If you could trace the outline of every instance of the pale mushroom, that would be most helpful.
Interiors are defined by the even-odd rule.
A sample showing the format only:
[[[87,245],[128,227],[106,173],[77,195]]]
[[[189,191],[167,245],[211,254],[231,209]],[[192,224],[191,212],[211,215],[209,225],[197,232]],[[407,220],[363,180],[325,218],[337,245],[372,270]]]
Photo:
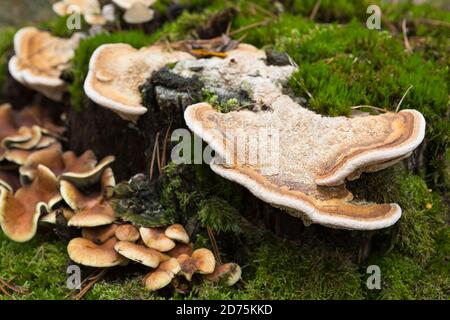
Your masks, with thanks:
[[[213,273],[204,276],[206,280],[217,283],[223,281],[226,286],[232,286],[238,282],[241,278],[242,272],[240,266],[235,263],[225,263],[227,264],[217,265]]]
[[[88,239],[80,238],[74,238],[69,243],[67,249],[70,259],[79,264],[86,266],[101,268],[106,267],[111,267],[120,265],[124,265],[127,261],[124,257],[115,251],[114,247],[117,242],[117,239],[113,237],[106,241],[105,243],[98,245]]]
[[[179,51],[171,51],[161,45],[155,45],[138,50],[127,44],[107,44],[98,47],[91,57],[89,67],[89,71],[84,84],[84,90],[87,96],[98,105],[110,109],[115,112],[124,119],[136,122],[141,115],[147,112],[147,108],[142,105],[141,96],[139,88],[151,75],[153,71],[157,70],[170,63],[173,63],[183,59],[193,59],[193,57],[187,53]]]
[[[147,8],[151,7],[156,1],[157,0],[113,0],[112,2],[122,9],[127,10],[131,8],[134,5],[138,3],[144,6]]]
[[[180,224],[175,224],[166,228],[165,233],[166,237],[175,241],[182,242],[180,243],[188,244],[190,240],[187,232],[184,227]]]
[[[62,71],[68,68],[70,60],[73,58],[75,48],[77,48],[79,41],[79,35],[75,35],[70,39],[66,39],[54,37],[49,33],[45,31],[40,31],[33,27],[27,27],[19,30],[14,37],[14,47],[15,55],[9,60],[9,70],[13,78],[24,85],[33,89],[56,101],[60,101],[66,89],[66,83],[60,78]]]
[[[67,16],[76,13],[83,15],[86,22],[91,25],[102,25],[106,23],[106,19],[102,15],[100,4],[98,0],[62,0],[53,4],[53,10],[57,15],[62,16]]]
[[[124,21],[130,24],[140,24],[148,22],[152,20],[154,16],[154,11],[141,2],[136,2],[126,11],[123,17]]]
[[[158,267],[161,261],[165,260],[162,253],[161,253],[156,250],[140,245],[127,241],[120,241],[116,243],[115,248],[116,251],[128,259],[139,263],[149,267],[154,268]]]

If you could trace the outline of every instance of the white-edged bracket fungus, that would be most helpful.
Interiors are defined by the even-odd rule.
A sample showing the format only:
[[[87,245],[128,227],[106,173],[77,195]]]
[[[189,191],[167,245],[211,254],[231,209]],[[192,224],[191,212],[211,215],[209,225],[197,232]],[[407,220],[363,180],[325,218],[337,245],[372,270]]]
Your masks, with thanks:
[[[163,288],[169,284],[180,271],[180,266],[176,258],[170,258],[169,260],[162,262],[156,270],[149,273],[145,276],[144,282],[146,289],[152,291],[156,291]]]
[[[403,110],[397,113],[389,112],[374,116],[348,117],[325,117],[308,110],[283,93],[282,84],[295,69],[277,69],[273,66],[266,66],[263,51],[256,55],[253,49],[243,50],[241,44],[238,49],[228,52],[228,58],[179,62],[171,71],[179,73],[194,65],[204,65],[200,79],[211,77],[220,84],[223,79],[230,82],[232,88],[245,90],[254,103],[254,111],[242,110],[223,113],[217,111],[206,102],[190,106],[185,110],[184,117],[188,127],[215,151],[216,157],[210,164],[213,171],[221,176],[244,186],[260,199],[275,206],[284,208],[293,215],[302,218],[308,223],[316,223],[336,228],[367,230],[380,229],[394,224],[401,217],[401,208],[396,204],[377,204],[353,201],[353,196],[344,186],[346,178],[354,179],[363,171],[373,172],[399,161],[410,154],[423,140],[425,132],[425,120],[420,112],[413,110]],[[213,74],[222,74],[219,78]]]
[[[31,185],[25,186],[16,191],[14,195],[6,189],[1,186],[0,203],[0,224],[3,231],[7,237],[17,242],[25,242],[33,238],[36,232],[39,217],[43,214],[49,212],[61,199],[58,189],[56,176],[45,166],[40,165],[37,169],[37,174],[36,178]]]
[[[74,55],[74,51],[78,46],[80,35],[76,34],[69,39],[65,39],[52,36],[49,32],[39,30],[33,27],[26,27],[19,30],[14,37],[14,47],[15,55],[9,60],[9,70],[13,78],[22,84],[35,90],[56,101],[60,101],[66,89],[66,84],[60,77],[63,71],[68,68],[70,61]]]
[[[157,70],[170,63],[185,59],[193,59],[193,57],[187,53],[179,51],[170,51],[162,45],[155,45],[138,50],[127,44],[106,44],[97,48],[91,57],[89,65],[89,71],[84,84],[84,90],[87,96],[98,105],[110,109],[115,112],[124,119],[136,122],[141,115],[147,112],[147,108],[142,105],[141,96],[139,88],[151,75],[153,71]]]
[[[62,0],[53,4],[53,11],[58,15],[64,17],[76,13],[83,15],[86,22],[90,25],[105,25],[106,21],[105,17],[103,17],[101,8],[98,0]]]
[[[86,266],[99,268],[123,265],[127,263],[127,259],[115,251],[114,247],[117,242],[117,238],[113,237],[99,246],[90,240],[82,238],[75,238],[70,241],[67,247],[67,251],[70,258],[72,260],[76,263]]]
[[[147,247],[157,250],[161,252],[166,252],[172,250],[176,246],[175,242],[166,236],[163,229],[159,228],[151,228],[141,227],[139,230],[142,240]]]

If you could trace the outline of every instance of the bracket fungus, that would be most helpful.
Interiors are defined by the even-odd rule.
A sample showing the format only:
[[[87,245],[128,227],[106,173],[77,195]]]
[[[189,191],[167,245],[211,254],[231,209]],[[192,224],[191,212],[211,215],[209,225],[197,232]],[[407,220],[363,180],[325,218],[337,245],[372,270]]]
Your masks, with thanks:
[[[141,115],[147,112],[147,108],[142,105],[141,96],[139,88],[151,75],[153,71],[157,70],[170,63],[185,59],[193,59],[193,57],[187,53],[179,51],[171,51],[161,45],[155,45],[138,50],[127,44],[106,44],[97,48],[91,57],[89,65],[89,71],[84,84],[84,90],[87,96],[96,103],[101,106],[110,109],[115,112],[124,119],[136,122]]]
[[[9,60],[9,70],[13,78],[22,84],[35,90],[56,101],[60,101],[66,89],[66,84],[60,77],[63,71],[68,68],[70,61],[74,55],[74,50],[78,47],[79,39],[79,35],[75,34],[69,39],[65,39],[52,36],[49,32],[39,30],[33,27],[26,27],[19,30],[14,37],[14,47],[15,55]]]
[[[81,265],[99,268],[106,267],[110,267],[127,264],[127,259],[115,251],[114,246],[118,242],[116,238],[112,237],[104,243],[99,245],[87,239],[81,238],[75,238],[70,241],[67,247],[67,251],[71,260]]]
[[[288,210],[292,215],[303,218],[307,222],[317,223],[336,228],[369,230],[387,227],[395,223],[401,216],[401,208],[396,204],[377,204],[353,201],[353,195],[344,187],[345,178],[357,178],[361,172],[378,170],[399,161],[410,154],[423,141],[425,130],[425,120],[420,112],[413,110],[403,110],[397,113],[388,112],[380,115],[350,118],[321,116],[301,106],[282,91],[282,84],[295,69],[273,66],[267,67],[263,54],[256,54],[253,48],[243,50],[241,45],[238,49],[229,52],[229,57],[220,61],[215,57],[206,63],[199,59],[193,63],[182,61],[175,66],[172,71],[180,73],[186,70],[186,65],[204,65],[199,78],[214,78],[216,82],[229,81],[232,88],[245,90],[254,103],[252,110],[241,110],[222,113],[207,103],[201,103],[187,107],[184,116],[188,127],[214,150],[216,155],[210,165],[214,172],[247,188],[256,196],[266,202]]]
[[[101,8],[98,0],[61,0],[61,1],[54,3],[52,8],[55,13],[60,16],[67,16],[76,13],[83,15],[86,22],[91,25],[102,25],[106,23],[106,19],[103,17]]]
[[[25,186],[16,191],[14,195],[6,189],[1,186],[0,203],[0,224],[3,231],[9,238],[17,242],[24,242],[29,240],[35,235],[37,228],[38,220],[41,215],[50,211],[61,199],[58,189],[56,176],[45,166],[39,165],[37,169],[37,174],[36,178],[31,185]]]

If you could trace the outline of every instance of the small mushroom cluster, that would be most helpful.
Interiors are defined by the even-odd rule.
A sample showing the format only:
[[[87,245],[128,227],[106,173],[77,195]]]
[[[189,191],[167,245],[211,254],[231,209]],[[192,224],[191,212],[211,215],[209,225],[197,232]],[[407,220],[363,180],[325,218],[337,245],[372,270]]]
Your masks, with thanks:
[[[64,17],[75,13],[83,15],[86,22],[91,25],[103,25],[108,21],[103,14],[102,16],[102,10],[100,4],[98,0],[62,0],[53,4],[53,11],[58,15]]]
[[[191,281],[195,273],[203,275],[206,280],[217,282],[223,280],[230,286],[234,285],[241,277],[241,269],[236,263],[217,265],[214,255],[209,249],[203,248],[194,250],[188,234],[182,225],[176,224],[163,228],[154,228],[142,227],[138,228],[131,224],[117,222],[106,224],[100,223],[94,226],[90,223],[82,225],[82,237],[75,238],[70,241],[67,248],[69,256],[73,261],[79,264],[92,267],[110,267],[126,265],[130,260],[153,269],[143,278],[146,289],[153,291],[166,287],[178,276],[184,277],[187,281]]]
[[[62,72],[68,68],[71,59],[73,58],[75,50],[78,46],[80,38],[80,34],[75,34],[69,39],[60,38],[52,36],[49,32],[39,30],[33,27],[26,27],[19,30],[14,37],[14,47],[15,55],[9,60],[9,71],[13,78],[25,86],[35,90],[41,93],[52,100],[60,101],[66,89],[66,82],[61,79]]]

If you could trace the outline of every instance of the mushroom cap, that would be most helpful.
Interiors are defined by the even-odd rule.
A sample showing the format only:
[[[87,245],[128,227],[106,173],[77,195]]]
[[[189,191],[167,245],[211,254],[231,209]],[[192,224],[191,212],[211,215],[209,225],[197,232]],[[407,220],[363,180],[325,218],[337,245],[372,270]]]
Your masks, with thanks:
[[[56,178],[50,170],[44,166],[38,165],[38,173],[36,178],[31,185],[20,188],[14,195],[3,187],[0,187],[1,191],[0,198],[0,224],[3,231],[10,239],[19,242],[24,242],[30,240],[36,234],[38,220],[42,213],[49,212],[51,208],[62,199],[58,191]]]
[[[209,274],[214,272],[215,266],[215,259],[213,253],[208,249],[204,248],[200,248],[200,249],[195,250],[191,256],[191,259],[193,259],[195,264],[196,270],[197,268],[196,272],[203,274]]]
[[[78,36],[71,39],[65,39],[54,37],[49,33],[44,31],[40,31],[33,27],[26,27],[19,30],[14,37],[14,43],[15,55],[10,60],[8,66],[12,77],[24,85],[42,93],[49,98],[57,101],[61,100],[62,95],[66,88],[66,84],[60,77],[62,70],[66,68],[70,60],[74,55],[74,50],[78,45]]]
[[[140,2],[137,2],[131,6],[125,13],[123,17],[124,21],[130,24],[139,24],[151,21],[153,19],[154,15],[154,10],[150,9],[144,4]]]
[[[167,255],[171,257],[178,258],[180,255],[185,254],[188,256],[191,256],[193,252],[193,244],[191,243],[187,244],[181,243],[177,243],[175,247],[166,253]]]
[[[180,224],[174,224],[166,228],[165,233],[166,237],[167,237],[173,240],[186,244],[188,244],[190,240],[189,236],[184,227]]]
[[[96,227],[101,226],[108,225],[116,221],[116,217],[114,211],[108,202],[105,202],[91,207],[86,208],[76,213],[68,222],[68,226],[77,227]]]
[[[228,286],[232,286],[238,282],[240,280],[242,272],[240,267],[238,264],[234,263],[225,263],[227,264],[217,265],[213,273],[205,276],[205,279],[210,280],[208,281],[218,282],[222,280],[222,279],[225,280],[225,284]]]
[[[174,248],[176,244],[173,240],[169,239],[164,233],[164,230],[160,228],[149,228],[141,227],[139,230],[142,239],[145,245],[150,248],[157,250],[161,252],[166,252]]]
[[[98,0],[61,0],[61,1],[54,3],[52,7],[54,12],[60,16],[65,16],[70,15],[74,13],[78,13],[83,15],[86,22],[91,25],[102,25],[106,23],[106,19],[101,15],[101,9],[100,4]]]
[[[138,240],[139,240],[140,236],[138,229],[134,226],[130,224],[122,224],[124,225],[119,225],[115,231],[115,235],[118,240],[123,241],[127,241],[134,242]]]
[[[161,261],[161,253],[153,249],[127,241],[120,241],[116,243],[115,248],[116,251],[128,259],[139,263],[152,268],[157,268]]]
[[[401,208],[396,204],[382,204],[360,203],[352,201],[353,196],[342,183],[344,179],[362,168],[375,166],[408,154],[422,142],[426,123],[420,113],[414,110],[403,110],[398,113],[387,113],[376,116],[349,118],[341,117],[331,118],[323,117],[301,107],[286,95],[280,95],[272,105],[272,111],[253,112],[248,110],[234,111],[225,114],[217,112],[209,105],[204,103],[191,106],[185,111],[185,120],[190,129],[205,140],[216,153],[216,157],[210,164],[213,171],[225,178],[243,185],[259,198],[273,205],[289,209],[289,213],[313,222],[337,228],[369,230],[387,227],[395,223],[401,217]],[[261,134],[261,128],[269,130],[275,138],[272,142],[276,143],[266,157],[261,157],[264,161],[257,160],[248,150],[258,150],[269,145],[250,139]],[[240,141],[239,148],[233,148],[236,140]],[[326,184],[334,187],[317,186]]]
[[[113,0],[112,2],[118,6],[119,7],[126,10],[131,8],[134,5],[138,3],[144,5],[146,9],[153,5],[156,1],[157,0]]]
[[[158,290],[168,285],[172,280],[179,271],[180,273],[180,266],[176,258],[172,258],[168,260],[163,262],[162,262],[156,270],[151,272],[147,274],[144,280],[145,286],[147,290],[154,291]]]
[[[105,178],[107,177],[103,175],[106,169],[107,170],[111,163],[115,161],[115,156],[107,156],[98,163],[95,167],[90,170],[82,172],[65,172],[60,175],[59,179],[71,182],[73,184],[78,187],[85,187],[97,183],[102,177]],[[114,176],[108,176],[109,182],[107,183],[111,186],[115,186]]]
[[[115,232],[118,226],[115,224],[108,224],[110,225],[105,225],[101,226],[88,228],[89,227],[82,228],[82,229],[81,233],[83,238],[87,239],[95,243],[96,244],[101,244],[105,242],[111,238],[115,236]]]
[[[110,168],[106,168],[103,173],[99,182],[100,186],[100,190],[94,191],[87,194],[81,191],[72,183],[68,181],[60,179],[60,190],[62,197],[67,204],[74,210],[80,210],[88,208],[93,207],[100,203],[106,198],[110,197],[113,188],[115,183],[113,173]]]
[[[92,267],[111,267],[125,264],[127,260],[115,251],[114,247],[118,240],[113,237],[106,241],[104,244],[98,245],[88,239],[80,238],[74,238],[69,243],[67,249],[70,259],[79,264]]]
[[[170,63],[176,62],[182,59],[193,59],[192,55],[179,51],[168,51],[163,45],[155,45],[138,50],[127,44],[106,44],[97,48],[91,57],[89,65],[89,71],[84,84],[84,90],[87,96],[98,105],[110,109],[115,112],[124,119],[136,122],[139,116],[147,112],[147,108],[142,105],[142,100],[139,88],[151,75],[155,71]]]
[[[14,170],[4,170],[0,169],[0,185],[12,193],[20,187],[20,183],[19,178],[16,171]]]

